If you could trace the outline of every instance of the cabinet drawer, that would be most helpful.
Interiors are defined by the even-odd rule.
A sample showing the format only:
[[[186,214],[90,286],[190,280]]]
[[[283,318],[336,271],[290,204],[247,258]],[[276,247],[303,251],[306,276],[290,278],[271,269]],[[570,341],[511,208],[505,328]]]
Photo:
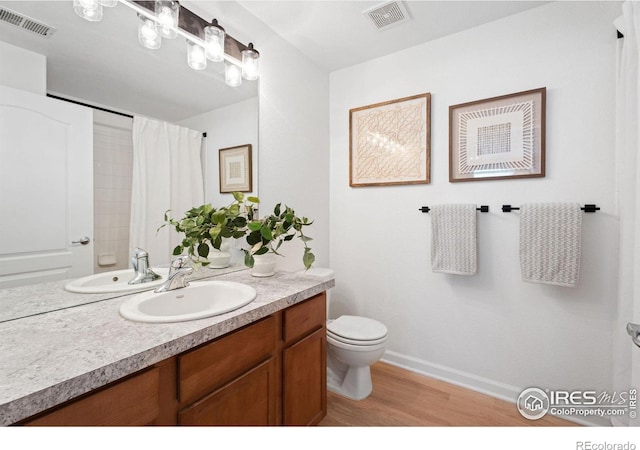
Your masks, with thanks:
[[[232,426],[245,425],[256,426],[275,425],[275,405],[276,379],[275,362],[273,358],[263,363],[192,405],[179,412],[178,419],[180,425],[200,425],[211,426],[215,425]]]
[[[299,304],[290,307],[284,310],[283,331],[284,342],[288,343],[301,338],[318,328],[323,327],[326,319],[326,294],[322,293],[311,298]]]
[[[179,389],[179,399],[181,404],[191,403],[223,385],[271,356],[274,352],[276,340],[276,319],[271,316],[189,352],[178,357]]]
[[[26,423],[26,425],[39,426],[110,426],[147,425],[153,422],[159,415],[159,369],[155,368],[117,383],[37,418]]]

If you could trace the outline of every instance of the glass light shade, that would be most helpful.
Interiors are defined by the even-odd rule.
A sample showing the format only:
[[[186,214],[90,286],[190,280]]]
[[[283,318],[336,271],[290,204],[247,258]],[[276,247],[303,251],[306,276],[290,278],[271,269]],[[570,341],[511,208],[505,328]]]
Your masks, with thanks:
[[[97,0],[102,6],[107,7],[113,7],[117,6],[118,2],[118,0]]]
[[[154,21],[142,15],[138,14],[139,19],[138,26],[138,37],[140,44],[147,48],[152,49],[156,49],[160,48],[161,44],[161,38],[156,28],[156,25]]]
[[[204,28],[205,37],[206,57],[210,60],[216,62],[222,61],[224,56],[225,31],[220,27],[215,25],[211,25]]]
[[[178,1],[155,1],[155,11],[158,31],[163,38],[172,39],[177,36],[177,31],[179,20],[179,11],[180,7]]]
[[[207,60],[205,52],[205,48],[191,41],[187,41],[187,54],[188,64],[192,69],[197,70],[202,70],[206,69],[207,65]]]
[[[234,64],[225,61],[225,81],[228,86],[233,87],[239,87],[242,83],[242,71],[240,67]]]
[[[252,48],[254,44],[250,43],[248,48],[242,51],[242,77],[247,80],[256,80],[258,77],[258,68],[259,52]]]
[[[74,0],[73,3],[74,11],[81,17],[89,21],[101,21],[103,14],[103,10],[102,5],[95,0]]]

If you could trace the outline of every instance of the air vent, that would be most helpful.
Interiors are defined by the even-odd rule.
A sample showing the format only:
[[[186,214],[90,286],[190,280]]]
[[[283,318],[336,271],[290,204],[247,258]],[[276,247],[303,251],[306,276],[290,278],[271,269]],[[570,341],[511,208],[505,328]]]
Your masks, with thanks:
[[[2,7],[0,7],[0,22],[7,23],[16,26],[25,30],[43,37],[48,38],[55,33],[56,29],[52,27],[35,20],[23,15]]]
[[[367,10],[362,13],[368,16],[376,28],[380,30],[408,21],[410,18],[407,7],[401,1],[391,1]]]

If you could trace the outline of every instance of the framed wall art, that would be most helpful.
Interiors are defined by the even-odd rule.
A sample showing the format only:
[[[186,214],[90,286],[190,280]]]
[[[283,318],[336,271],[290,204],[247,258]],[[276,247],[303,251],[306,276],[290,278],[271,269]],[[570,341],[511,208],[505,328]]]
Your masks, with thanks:
[[[425,184],[430,182],[430,92],[418,95],[352,109],[349,111],[350,139],[349,153],[350,157],[349,176],[350,187],[414,184]]]
[[[449,107],[449,182],[541,177],[545,177],[545,125],[546,87],[532,90],[455,105]]]
[[[220,193],[241,192],[252,192],[252,148],[251,144],[247,144],[239,146],[226,148],[219,150],[219,173]]]

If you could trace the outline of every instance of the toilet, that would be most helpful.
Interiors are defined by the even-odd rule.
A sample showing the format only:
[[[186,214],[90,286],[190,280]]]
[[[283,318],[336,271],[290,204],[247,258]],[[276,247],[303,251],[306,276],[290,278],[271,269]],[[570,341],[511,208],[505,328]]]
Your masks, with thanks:
[[[361,400],[367,397],[372,391],[372,384],[370,370],[370,366],[381,358],[386,349],[387,329],[385,325],[373,319],[358,316],[344,315],[336,319],[327,321],[327,388],[331,391],[354,400]]]
[[[370,370],[370,366],[381,358],[385,351],[388,331],[385,325],[373,319],[359,316],[343,315],[334,320],[327,320],[327,386],[328,390],[354,400],[361,400],[369,396],[372,391],[372,384]],[[330,279],[334,277],[334,270],[327,268],[314,268],[301,272],[307,275]],[[327,319],[330,305],[330,292],[327,291]]]

